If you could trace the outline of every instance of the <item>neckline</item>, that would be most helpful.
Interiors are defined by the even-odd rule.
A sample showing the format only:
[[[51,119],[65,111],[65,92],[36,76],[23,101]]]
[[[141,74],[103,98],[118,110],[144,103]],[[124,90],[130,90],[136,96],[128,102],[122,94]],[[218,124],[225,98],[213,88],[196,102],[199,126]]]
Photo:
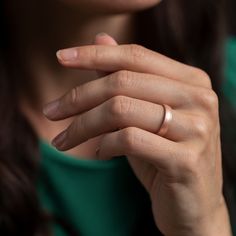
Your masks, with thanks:
[[[76,167],[81,167],[91,169],[102,169],[100,168],[107,169],[112,168],[126,164],[128,162],[126,157],[125,156],[121,156],[115,157],[109,160],[87,160],[83,158],[79,159],[79,158],[72,155],[67,154],[63,152],[59,151],[50,144],[45,140],[43,139],[39,139],[39,146],[41,154],[43,158],[43,159],[48,158],[53,161],[64,165]]]

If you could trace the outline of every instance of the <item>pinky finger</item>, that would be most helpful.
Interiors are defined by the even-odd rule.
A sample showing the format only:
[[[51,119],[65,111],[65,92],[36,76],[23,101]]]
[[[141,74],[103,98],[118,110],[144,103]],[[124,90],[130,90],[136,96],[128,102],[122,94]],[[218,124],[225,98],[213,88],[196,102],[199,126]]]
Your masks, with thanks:
[[[111,159],[115,156],[121,156],[123,155],[135,157],[154,165],[160,170],[167,171],[174,171],[179,164],[177,160],[181,160],[183,149],[180,144],[164,138],[153,133],[134,127],[129,127],[124,129],[123,129],[110,133],[104,135],[101,141],[99,151],[97,154],[98,159],[102,160],[106,160]]]

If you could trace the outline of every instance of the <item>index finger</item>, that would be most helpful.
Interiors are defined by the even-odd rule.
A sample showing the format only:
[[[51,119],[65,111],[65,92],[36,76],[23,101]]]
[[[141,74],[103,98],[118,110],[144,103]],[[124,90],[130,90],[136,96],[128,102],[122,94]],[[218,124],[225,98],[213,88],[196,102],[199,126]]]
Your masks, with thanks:
[[[57,51],[57,57],[62,65],[73,68],[93,70],[99,70],[109,72],[113,72],[121,70],[128,70],[136,72],[147,73],[166,77],[172,79],[179,80],[189,84],[211,88],[211,82],[208,75],[203,71],[199,69],[174,60],[163,55],[136,44],[129,45],[93,45],[77,47]]]

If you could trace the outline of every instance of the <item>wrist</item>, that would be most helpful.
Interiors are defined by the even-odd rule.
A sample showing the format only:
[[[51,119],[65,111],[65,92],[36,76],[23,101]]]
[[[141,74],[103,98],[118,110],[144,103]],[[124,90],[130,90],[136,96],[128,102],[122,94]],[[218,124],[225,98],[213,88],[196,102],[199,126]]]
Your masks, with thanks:
[[[227,207],[225,203],[225,201],[223,201],[223,202],[215,212],[204,219],[198,220],[200,221],[196,222],[194,226],[187,229],[182,230],[178,232],[176,232],[170,235],[165,235],[168,236],[204,236],[214,236],[218,235],[225,236],[230,236],[234,235],[232,233],[229,216]]]

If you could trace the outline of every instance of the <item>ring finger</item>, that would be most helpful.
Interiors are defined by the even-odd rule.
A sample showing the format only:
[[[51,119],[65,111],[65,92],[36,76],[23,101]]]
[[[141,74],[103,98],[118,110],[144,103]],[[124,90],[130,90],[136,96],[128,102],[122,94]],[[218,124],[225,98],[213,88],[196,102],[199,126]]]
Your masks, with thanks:
[[[112,98],[90,110],[77,116],[70,126],[53,140],[53,144],[60,150],[64,151],[72,148],[92,138],[99,136],[99,135],[128,127],[136,127],[153,133],[157,133],[162,123],[164,112],[163,106],[158,104],[124,96],[119,95]],[[173,118],[169,125],[169,129],[165,135],[165,138],[175,141],[180,141],[184,140],[192,134],[190,127],[191,127],[189,115],[174,109],[172,111]]]

